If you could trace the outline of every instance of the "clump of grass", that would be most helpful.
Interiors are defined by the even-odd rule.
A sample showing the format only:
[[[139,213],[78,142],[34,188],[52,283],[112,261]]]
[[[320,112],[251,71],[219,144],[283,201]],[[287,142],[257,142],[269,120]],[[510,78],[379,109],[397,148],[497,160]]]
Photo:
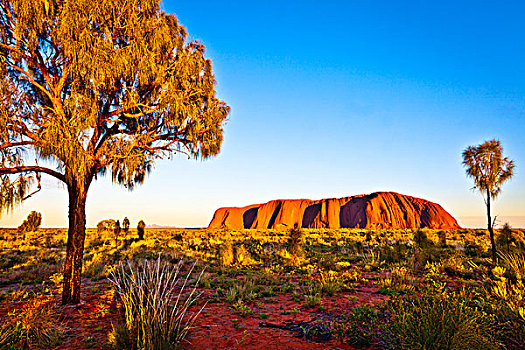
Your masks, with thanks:
[[[195,282],[189,282],[195,265],[191,267],[189,272],[183,277],[181,270],[183,264],[182,260],[175,266],[162,262],[160,258],[155,261],[144,261],[134,264],[130,262],[123,264],[112,272],[110,279],[122,301],[125,313],[127,340],[126,335],[118,332],[109,337],[110,343],[115,346],[129,344],[129,349],[138,349],[151,350],[172,348],[183,341],[187,333],[202,309],[190,315],[189,308],[198,298],[200,294],[196,293],[196,287],[200,278],[200,275]],[[190,284],[195,284],[191,288]]]
[[[304,294],[304,299],[305,301],[304,306],[309,308],[313,308],[318,306],[320,305],[322,300],[321,298],[321,294],[320,289],[312,286],[308,286]]]
[[[495,278],[493,284],[491,294],[503,302],[504,308],[508,309],[511,313],[523,323],[525,323],[525,256],[518,254],[507,254],[501,253],[499,254],[501,262],[504,267],[499,266],[494,268],[492,272]]]
[[[322,293],[327,295],[332,296],[337,292],[341,290],[343,286],[343,281],[337,273],[333,271],[323,272],[321,269],[320,276],[318,280],[320,287]]]
[[[226,291],[225,295],[226,301],[232,304],[239,301],[251,301],[256,298],[257,298],[260,287],[256,286],[253,279],[249,278],[238,281]]]
[[[58,314],[49,304],[44,303],[38,299],[34,299],[22,309],[12,314],[6,319],[0,327],[0,349],[16,349],[20,347],[24,349],[28,349],[35,346],[40,347],[48,347],[60,345],[64,330]]]
[[[386,313],[389,319],[388,325],[381,336],[384,347],[395,349],[430,349],[443,350],[494,349],[499,349],[500,345],[496,338],[497,331],[495,321],[493,317],[480,310],[468,296],[445,292],[440,293],[433,293],[392,299],[386,306]]]

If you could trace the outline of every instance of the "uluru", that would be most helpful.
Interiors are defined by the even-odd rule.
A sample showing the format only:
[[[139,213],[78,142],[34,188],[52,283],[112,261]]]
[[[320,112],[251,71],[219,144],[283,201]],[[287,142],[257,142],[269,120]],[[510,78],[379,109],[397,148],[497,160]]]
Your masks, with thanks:
[[[457,229],[461,228],[454,217],[437,204],[427,200],[393,192],[377,192],[370,194],[339,198],[332,198],[317,200],[302,199],[274,200],[261,204],[256,204],[243,207],[226,207],[217,209],[208,227],[210,229],[226,228],[231,229],[275,229],[298,226],[304,228],[362,228],[375,229],[382,228],[405,229],[423,228],[440,229]]]

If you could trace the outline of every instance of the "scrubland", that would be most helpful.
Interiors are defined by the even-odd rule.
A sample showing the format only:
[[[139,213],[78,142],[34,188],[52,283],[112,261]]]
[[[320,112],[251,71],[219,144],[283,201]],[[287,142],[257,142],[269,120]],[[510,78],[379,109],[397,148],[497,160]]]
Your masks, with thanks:
[[[499,264],[492,266],[488,233],[483,230],[367,230],[351,229],[329,230],[239,230],[146,229],[145,240],[139,240],[135,229],[116,236],[112,232],[88,229],[84,255],[82,304],[73,306],[60,306],[61,268],[65,255],[66,229],[42,229],[21,234],[15,229],[0,229],[0,349],[54,348],[59,349],[169,349],[173,348],[202,349],[215,348],[248,349],[267,348],[290,349],[357,348],[392,349],[521,349],[525,345],[525,231],[506,229],[497,233]]]

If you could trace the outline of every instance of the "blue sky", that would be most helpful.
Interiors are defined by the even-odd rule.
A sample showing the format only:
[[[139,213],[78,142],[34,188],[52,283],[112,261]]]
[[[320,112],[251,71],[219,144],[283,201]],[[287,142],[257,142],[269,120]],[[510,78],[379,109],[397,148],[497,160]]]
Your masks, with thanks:
[[[390,190],[431,200],[439,203],[466,226],[484,226],[484,205],[481,196],[472,190],[461,163],[461,152],[467,147],[496,137],[503,143],[504,153],[517,162],[516,174],[495,202],[493,212],[514,226],[525,227],[525,115],[525,22],[522,18],[525,6],[521,1],[272,1],[165,1],[163,6],[167,12],[175,13],[192,38],[203,42],[214,65],[218,93],[232,108],[225,130],[222,152],[218,157],[204,162],[188,160],[183,157],[158,162],[145,184],[132,192],[111,184],[108,178],[99,180],[92,186],[88,198],[88,225],[93,226],[102,219],[129,217],[133,225],[142,218],[149,224],[201,227],[208,224],[216,208],[223,206],[241,206],[281,198],[327,198]],[[13,213],[0,217],[0,226],[18,226],[30,210],[43,212],[43,226],[67,226],[67,194],[63,187],[49,178],[44,178],[45,189]]]

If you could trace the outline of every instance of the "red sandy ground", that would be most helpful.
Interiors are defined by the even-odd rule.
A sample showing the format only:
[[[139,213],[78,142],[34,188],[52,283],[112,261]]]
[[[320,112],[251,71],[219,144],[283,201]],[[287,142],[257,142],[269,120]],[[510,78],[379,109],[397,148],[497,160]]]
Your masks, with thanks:
[[[294,332],[275,328],[261,328],[259,322],[269,322],[277,324],[290,320],[309,321],[316,317],[320,319],[332,315],[337,315],[355,306],[367,306],[383,301],[386,297],[375,293],[378,289],[369,282],[356,287],[354,291],[337,293],[332,297],[323,297],[321,305],[327,310],[321,311],[317,308],[306,308],[302,306],[304,302],[297,302],[291,299],[292,293],[278,294],[271,298],[260,298],[249,304],[253,314],[243,317],[233,311],[230,305],[224,302],[207,304],[197,319],[188,337],[187,349],[292,349],[296,350],[309,349],[354,349],[334,338],[328,341],[317,342],[296,337]],[[63,316],[63,320],[66,325],[66,334],[60,346],[54,349],[106,349],[107,335],[112,329],[112,325],[121,322],[122,318],[118,311],[119,307],[113,295],[111,284],[106,280],[96,282],[83,280],[83,303],[75,306],[61,306],[57,290],[49,300]],[[0,316],[5,316],[7,312],[20,308],[26,302],[8,303],[4,300],[0,306]],[[201,298],[202,302],[212,296],[213,290],[204,290]],[[281,314],[284,310],[289,311],[299,309],[300,313]],[[269,318],[262,320],[258,318],[261,313],[267,314]],[[194,308],[202,307],[202,303]],[[107,310],[106,314],[99,310]]]

